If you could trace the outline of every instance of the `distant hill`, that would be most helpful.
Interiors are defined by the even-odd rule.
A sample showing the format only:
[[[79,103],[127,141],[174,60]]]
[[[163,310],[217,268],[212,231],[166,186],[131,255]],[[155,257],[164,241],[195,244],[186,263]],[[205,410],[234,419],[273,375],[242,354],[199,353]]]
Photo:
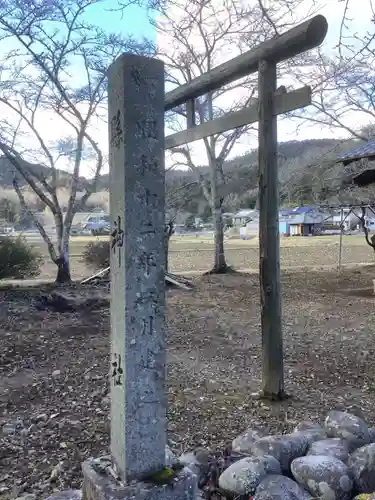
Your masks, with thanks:
[[[13,166],[9,160],[6,157],[2,156],[0,158],[0,186],[4,188],[11,188],[14,176],[16,172],[15,168]],[[36,165],[35,168],[36,173],[40,175],[48,175],[48,169],[40,165]],[[24,186],[24,181],[20,178],[20,184]]]
[[[7,189],[13,187],[13,178],[16,173],[20,185],[24,186],[26,183],[23,178],[19,175],[17,171],[10,161],[4,156],[0,156],[0,187]],[[41,176],[50,177],[50,169],[42,165],[36,164],[32,164],[32,169],[36,174],[37,176]],[[69,172],[63,170],[57,169],[57,176],[60,181],[61,185],[65,185],[67,180],[72,176]],[[83,177],[81,177],[80,180],[82,186],[88,181]]]
[[[280,201],[284,205],[323,204],[329,203],[333,204],[365,200],[360,197],[373,197],[372,192],[348,192],[342,190],[342,180],[354,166],[344,168],[341,163],[336,163],[337,156],[359,145],[359,141],[352,140],[318,139],[312,139],[303,141],[290,141],[279,144],[278,151]],[[225,184],[220,187],[220,194],[225,197],[224,211],[233,211],[242,208],[252,208],[257,201],[258,177],[257,150],[255,149],[244,155],[230,160],[224,165]],[[173,170],[166,173],[167,197],[168,206],[188,213],[199,214],[207,210],[207,202],[203,195],[202,190],[193,173],[189,170]],[[0,187],[7,188],[11,187],[14,173],[13,166],[4,157],[0,158]],[[109,177],[107,173],[100,178],[97,192],[109,191]],[[61,185],[65,185],[70,176],[68,172],[60,170],[59,175]],[[32,166],[38,174],[48,175],[49,171],[46,167],[38,165]],[[207,166],[200,166],[200,172],[209,182],[209,170]],[[88,180],[81,177],[81,189]]]
[[[358,145],[358,141],[350,140],[345,141],[332,139],[313,139],[302,141],[291,141],[278,144],[278,153],[280,202],[284,205],[333,204],[350,202],[357,197],[361,198],[361,192],[342,192],[342,181],[353,167],[343,167],[341,163],[335,163],[338,156]],[[225,186],[219,187],[225,199],[224,204],[224,211],[233,211],[242,208],[254,208],[258,193],[258,153],[257,148],[244,155],[228,161],[224,166]],[[182,208],[194,209],[199,206],[198,212],[202,212],[202,206],[207,205],[199,185],[194,189],[189,188],[189,196],[181,190],[181,198],[187,199]],[[175,185],[187,183],[195,179],[192,172],[180,171],[175,171],[173,177],[169,179],[169,184]],[[209,180],[209,168],[202,166],[199,172]]]

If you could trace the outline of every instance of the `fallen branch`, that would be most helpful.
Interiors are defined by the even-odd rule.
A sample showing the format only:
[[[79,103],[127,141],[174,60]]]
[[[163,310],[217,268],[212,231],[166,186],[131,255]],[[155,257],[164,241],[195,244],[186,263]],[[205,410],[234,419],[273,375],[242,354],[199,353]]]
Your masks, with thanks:
[[[165,273],[165,281],[167,286],[173,285],[186,290],[191,290],[193,287],[192,281],[180,276],[169,273]],[[99,280],[103,280],[109,277],[110,273],[110,267],[108,267],[81,281],[81,284],[92,284]]]

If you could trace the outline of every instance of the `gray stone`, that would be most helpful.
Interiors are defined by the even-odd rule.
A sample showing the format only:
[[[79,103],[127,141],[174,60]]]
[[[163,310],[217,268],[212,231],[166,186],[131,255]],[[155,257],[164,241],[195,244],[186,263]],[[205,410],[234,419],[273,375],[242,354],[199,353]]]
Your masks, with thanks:
[[[287,477],[279,475],[268,475],[261,481],[256,490],[256,493],[253,500],[312,500],[312,496],[297,483],[291,479]]]
[[[359,447],[370,443],[369,427],[364,420],[350,413],[333,410],[328,415],[325,421],[325,429],[328,437],[335,437],[342,438],[348,441],[351,451]]]
[[[299,431],[295,431],[291,434],[294,436],[298,435],[307,442],[308,447],[309,446],[316,441],[320,441],[326,439],[327,437],[325,431],[322,429],[307,429],[305,430]]]
[[[290,471],[290,465],[293,460],[298,457],[303,456],[306,452],[309,443],[306,437],[303,433],[291,433],[293,434],[269,436],[258,439],[251,447],[251,452],[254,456],[271,455],[279,461],[283,473],[287,475]]]
[[[294,430],[292,434],[297,434],[304,435],[308,442],[310,446],[313,442],[325,439],[327,437],[325,431],[322,426],[317,423],[310,421],[303,421],[297,425]]]
[[[178,464],[179,461],[177,457],[173,452],[167,444],[165,451],[165,465],[168,467],[172,467],[177,464]]]
[[[116,479],[111,475],[107,473],[103,474],[97,472],[92,463],[91,459],[82,464],[84,480],[82,488],[84,500],[195,500],[198,498],[197,479],[195,475],[185,468],[175,473],[175,475],[163,484],[158,481],[145,480],[143,481],[131,481],[128,485]]]
[[[308,451],[307,455],[318,455],[333,456],[346,463],[349,455],[349,446],[347,441],[340,438],[330,438],[312,443]]]
[[[237,495],[244,495],[253,494],[262,479],[264,479],[267,474],[281,474],[280,464],[274,457],[265,455],[258,457],[247,457],[240,460],[229,466],[219,477],[219,486],[225,491]]]
[[[10,434],[20,433],[23,429],[24,428],[24,424],[22,420],[18,419],[18,420],[8,422],[3,425],[2,430],[3,434],[9,435]]]
[[[41,421],[46,422],[48,419],[48,415],[45,413],[41,414],[39,414],[35,416],[34,421],[37,423]]]
[[[369,427],[368,431],[369,431],[370,442],[372,443],[375,442],[375,427]]]
[[[249,428],[238,436],[232,442],[232,447],[233,451],[240,453],[246,454],[250,453],[251,445],[257,440],[262,437],[265,437],[267,434],[265,430],[258,428]]]
[[[194,500],[206,500],[206,497],[204,491],[200,490],[198,490],[196,496]]]
[[[371,493],[375,491],[375,443],[373,443],[362,447],[353,452],[349,459],[348,463],[353,475],[355,486],[359,493]]]
[[[71,490],[66,490],[55,493],[47,497],[45,500],[81,500],[82,498],[82,492],[81,490],[73,489],[69,489]]]
[[[306,420],[308,421],[303,421],[298,424],[295,428],[293,432],[310,431],[320,431],[325,432],[321,425],[315,422]]]
[[[191,452],[188,452],[180,456],[178,460],[181,464],[186,466],[197,476],[198,480],[198,484],[201,488],[205,484],[206,484],[212,458],[208,450],[202,448],[198,448],[198,449]]]
[[[17,427],[16,423],[10,422],[3,425],[2,430],[3,434],[8,435],[16,433]]]
[[[128,482],[133,479],[138,480],[165,467],[166,430],[166,408],[167,402],[165,382],[166,352],[164,330],[165,298],[164,261],[165,185],[164,180],[164,67],[162,61],[131,54],[123,54],[110,66],[108,74],[108,103],[110,143],[109,152],[112,238],[111,245],[111,432],[111,453],[120,477]]]
[[[97,473],[101,474],[105,474],[108,468],[112,466],[112,460],[110,456],[111,455],[108,455],[104,456],[92,459],[91,464],[91,465],[95,470]]]
[[[15,499],[17,500],[36,500],[37,496],[34,494],[28,493],[25,493]]]
[[[310,492],[313,496],[318,497],[322,500],[350,500],[353,484],[351,473],[347,465],[335,457],[319,455],[311,455],[309,456],[301,457],[294,460],[291,465],[291,470],[294,477],[301,486]]]
[[[51,472],[50,477],[50,481],[51,483],[55,483],[57,481],[61,474],[62,470],[62,462],[60,462],[55,466],[54,466]]]

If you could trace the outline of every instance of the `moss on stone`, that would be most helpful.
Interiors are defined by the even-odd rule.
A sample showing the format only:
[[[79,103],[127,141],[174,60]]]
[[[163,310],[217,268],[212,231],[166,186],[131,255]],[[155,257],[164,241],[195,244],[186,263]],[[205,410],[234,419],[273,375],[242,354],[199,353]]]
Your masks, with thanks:
[[[165,467],[159,471],[152,473],[150,477],[150,481],[158,485],[169,484],[176,475],[175,471],[169,467]]]

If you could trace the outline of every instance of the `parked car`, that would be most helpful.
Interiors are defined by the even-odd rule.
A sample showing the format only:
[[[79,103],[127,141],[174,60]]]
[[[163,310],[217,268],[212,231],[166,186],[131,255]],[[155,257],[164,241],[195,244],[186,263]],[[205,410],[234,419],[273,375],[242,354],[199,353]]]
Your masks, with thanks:
[[[82,225],[79,224],[79,225],[72,226],[71,231],[71,235],[74,236],[83,236],[90,235],[92,234],[90,230],[89,229],[85,229]]]
[[[0,235],[10,235],[14,233],[15,231],[15,229],[13,225],[11,224],[3,224],[1,225],[0,226]]]
[[[84,229],[90,231],[92,235],[109,235],[111,231],[111,227],[110,216],[106,214],[96,214],[98,215],[93,215],[89,217],[87,221],[83,227]]]

